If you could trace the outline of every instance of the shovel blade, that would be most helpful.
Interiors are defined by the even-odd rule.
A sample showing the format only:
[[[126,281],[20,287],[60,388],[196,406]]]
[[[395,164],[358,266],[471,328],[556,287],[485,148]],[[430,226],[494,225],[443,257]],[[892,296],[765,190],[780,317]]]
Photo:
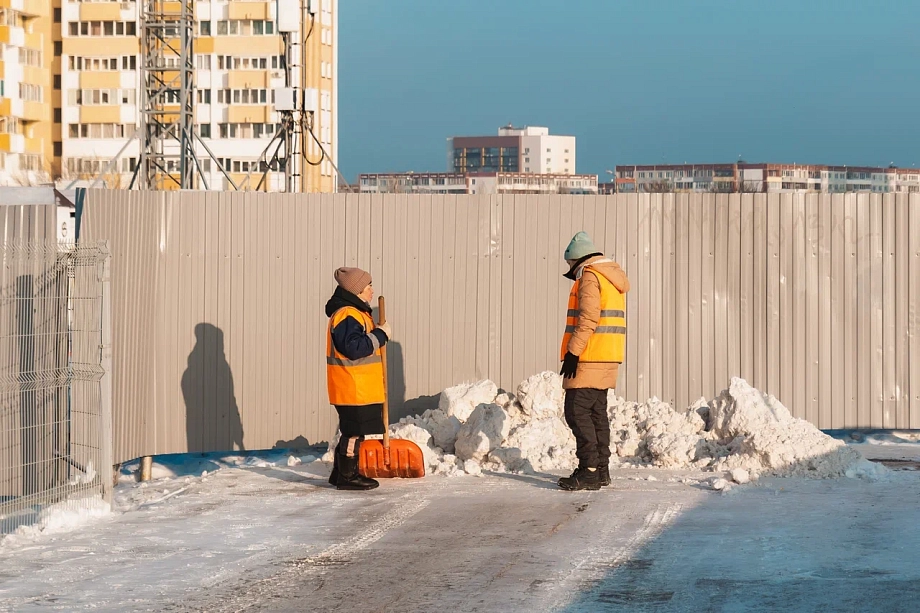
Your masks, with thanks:
[[[411,441],[399,439],[390,439],[389,444],[389,464],[386,463],[385,450],[381,440],[364,440],[360,446],[358,470],[364,476],[370,478],[420,478],[425,476],[425,465],[423,453],[417,444]]]

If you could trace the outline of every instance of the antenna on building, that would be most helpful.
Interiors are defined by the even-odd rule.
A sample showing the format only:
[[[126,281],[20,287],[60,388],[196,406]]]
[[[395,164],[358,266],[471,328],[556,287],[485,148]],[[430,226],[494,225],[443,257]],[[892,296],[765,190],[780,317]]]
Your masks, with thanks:
[[[278,20],[278,30],[282,38],[285,53],[282,57],[285,83],[284,87],[273,89],[274,106],[281,118],[278,128],[259,158],[262,176],[256,187],[257,192],[262,189],[269,171],[283,171],[285,175],[283,192],[300,192],[307,191],[303,181],[305,165],[318,166],[327,160],[342,182],[348,186],[348,181],[340,172],[320,140],[314,133],[315,117],[320,110],[320,92],[316,88],[303,88],[306,59],[306,45],[313,33],[316,23],[316,0],[276,0],[276,12]],[[319,160],[311,160],[308,151],[308,137],[315,143],[320,153]],[[301,37],[302,25],[310,22],[306,32]]]
[[[167,2],[163,0],[145,0],[140,16],[140,126],[90,184],[92,189],[109,173],[116,169],[120,158],[136,138],[140,143],[140,155],[127,188],[160,189],[195,189],[199,180],[203,189],[208,189],[206,176],[202,169],[195,145],[196,141],[234,189],[240,189],[195,129],[194,34],[194,0]],[[77,178],[65,188],[70,190],[77,182]]]
[[[195,189],[199,179],[204,190],[208,188],[205,174],[202,170],[196,147],[196,141],[216,165],[234,189],[239,189],[195,129],[195,73],[193,44],[194,40],[194,0],[167,2],[163,0],[144,0],[140,23],[141,63],[141,127],[138,134],[141,144],[140,156],[129,186],[150,189]]]

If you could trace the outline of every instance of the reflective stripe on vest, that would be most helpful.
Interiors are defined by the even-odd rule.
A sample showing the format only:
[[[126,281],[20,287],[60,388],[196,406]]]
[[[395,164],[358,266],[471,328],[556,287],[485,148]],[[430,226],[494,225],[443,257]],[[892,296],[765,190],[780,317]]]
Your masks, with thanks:
[[[586,267],[584,273],[591,272],[599,280],[601,311],[597,325],[580,357],[580,362],[622,362],[625,358],[626,335],[625,296],[605,276]],[[563,360],[572,336],[577,327],[580,314],[578,295],[581,279],[573,284],[569,298],[566,321],[559,358]]]
[[[332,338],[332,332],[339,323],[349,316],[360,322],[368,333],[375,328],[372,318],[367,314],[353,307],[345,307],[335,312],[329,320],[327,332],[327,386],[330,403],[334,405],[357,406],[382,403],[384,399],[382,357],[379,349],[370,356],[356,360],[350,360],[335,348]]]

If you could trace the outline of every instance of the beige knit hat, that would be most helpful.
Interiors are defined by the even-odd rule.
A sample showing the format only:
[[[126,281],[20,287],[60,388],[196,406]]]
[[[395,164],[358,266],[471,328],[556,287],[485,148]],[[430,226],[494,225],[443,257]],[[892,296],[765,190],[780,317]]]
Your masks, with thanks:
[[[366,287],[372,283],[372,279],[371,274],[358,268],[346,267],[341,267],[336,270],[334,274],[335,280],[343,289],[356,295],[361,293]]]

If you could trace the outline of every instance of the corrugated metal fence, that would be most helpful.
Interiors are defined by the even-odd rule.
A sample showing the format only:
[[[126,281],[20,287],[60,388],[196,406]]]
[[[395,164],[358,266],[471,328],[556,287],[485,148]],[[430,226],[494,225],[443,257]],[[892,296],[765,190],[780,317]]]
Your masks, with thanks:
[[[635,400],[654,395],[683,407],[701,396],[712,397],[738,375],[780,398],[794,413],[822,427],[920,428],[920,343],[917,336],[920,292],[920,197],[893,195],[646,194],[611,196],[526,196],[292,195],[247,193],[152,193],[96,191],[89,194],[82,224],[85,240],[110,240],[113,257],[116,460],[168,452],[265,447],[327,440],[335,428],[334,411],[327,405],[323,361],[325,325],[323,306],[334,287],[332,271],[343,264],[371,270],[377,292],[386,296],[396,342],[390,344],[391,398],[410,412],[451,384],[488,377],[508,389],[540,370],[558,368],[558,346],[570,282],[563,278],[562,252],[574,232],[584,229],[625,268],[634,287],[628,298],[628,350],[618,392]]]

